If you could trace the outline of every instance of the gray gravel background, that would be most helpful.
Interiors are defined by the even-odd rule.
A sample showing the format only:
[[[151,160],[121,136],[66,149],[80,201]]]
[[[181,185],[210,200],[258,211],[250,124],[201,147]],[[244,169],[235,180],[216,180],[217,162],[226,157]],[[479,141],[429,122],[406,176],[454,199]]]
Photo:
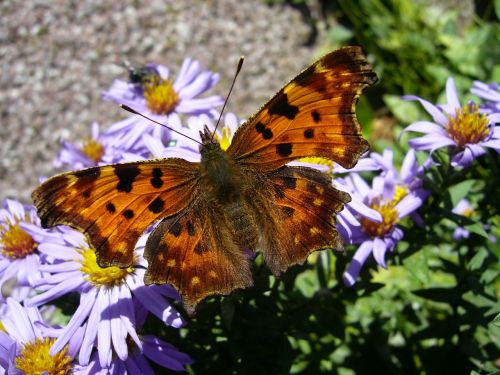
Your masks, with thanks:
[[[114,78],[126,77],[127,73],[122,66],[124,59],[140,65],[147,62],[164,63],[175,73],[186,56],[198,59],[203,66],[220,73],[223,78],[212,92],[224,95],[228,90],[239,56],[246,55],[245,64],[232,96],[228,109],[244,117],[248,116],[285,83],[313,60],[315,46],[304,47],[310,32],[297,11],[285,6],[268,7],[260,1],[237,0],[203,1],[83,1],[10,1],[2,0],[0,6],[0,200],[6,197],[17,198],[29,204],[31,190],[37,185],[39,176],[54,174],[52,162],[59,148],[59,139],[64,138],[75,141],[89,135],[90,125],[95,120],[106,127],[128,115],[113,104],[100,100],[101,92],[109,87]]]

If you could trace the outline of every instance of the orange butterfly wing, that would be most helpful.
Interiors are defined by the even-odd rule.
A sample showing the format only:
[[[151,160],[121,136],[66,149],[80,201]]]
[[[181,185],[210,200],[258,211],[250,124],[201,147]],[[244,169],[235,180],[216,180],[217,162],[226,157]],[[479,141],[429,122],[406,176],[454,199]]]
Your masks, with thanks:
[[[98,263],[103,266],[115,265],[122,267],[129,266],[133,260],[133,250],[140,235],[155,221],[161,218],[175,214],[187,207],[194,198],[194,192],[199,180],[199,164],[188,162],[182,159],[173,159],[155,160],[95,167],[79,171],[64,173],[50,178],[34,191],[32,197],[44,227],[51,227],[59,224],[68,225],[82,231],[96,251]]]
[[[260,207],[263,213],[264,226],[267,230],[262,231],[261,246],[265,262],[276,276],[287,270],[292,265],[304,263],[310,253],[327,248],[342,249],[342,241],[335,227],[335,215],[351,200],[348,194],[337,190],[331,185],[331,180],[323,173],[311,168],[299,167],[284,167],[270,174],[268,182],[269,186],[256,193],[262,196],[256,201],[267,202],[267,206]],[[266,199],[262,194],[268,194],[269,190],[273,192],[273,200]]]
[[[150,235],[146,244],[145,257],[149,263],[144,279],[146,284],[163,284],[168,283],[174,285],[181,295],[188,314],[193,314],[197,303],[209,295],[218,294],[227,294],[235,289],[250,287],[253,283],[249,260],[244,253],[233,240],[231,232],[231,224],[227,222],[224,212],[201,198],[206,198],[204,192],[200,192],[198,203],[182,212],[163,220]]]
[[[329,53],[301,73],[269,100],[257,114],[252,117],[237,131],[227,152],[241,164],[254,167],[260,171],[271,171],[295,159],[312,156],[323,157],[334,161],[347,168],[353,167],[361,155],[368,150],[368,143],[362,138],[360,126],[356,119],[355,105],[364,87],[376,82],[377,78],[370,65],[366,60],[360,47],[346,47]]]

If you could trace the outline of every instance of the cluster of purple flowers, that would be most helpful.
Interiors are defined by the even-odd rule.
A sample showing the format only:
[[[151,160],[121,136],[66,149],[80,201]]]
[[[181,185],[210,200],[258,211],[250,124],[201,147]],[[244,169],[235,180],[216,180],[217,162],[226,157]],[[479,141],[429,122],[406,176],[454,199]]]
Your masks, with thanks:
[[[81,233],[67,227],[59,227],[49,230],[43,229],[33,207],[7,199],[0,211],[0,304],[0,373],[6,373],[153,374],[150,361],[174,371],[183,371],[191,361],[189,356],[153,335],[142,334],[142,328],[148,313],[156,316],[159,325],[174,328],[181,328],[186,323],[170,301],[181,298],[170,286],[146,286],[143,282],[144,270],[147,266],[143,252],[148,233],[141,237],[135,249],[135,263],[143,267],[122,269],[116,267],[102,268],[97,264],[95,254]],[[435,121],[420,121],[408,126],[405,130],[425,133],[422,137],[410,139],[410,147],[399,169],[394,164],[392,150],[387,149],[381,154],[373,152],[348,171],[333,163],[315,158],[309,158],[294,162],[337,175],[333,182],[337,188],[349,193],[353,199],[338,216],[338,229],[347,243],[356,245],[357,249],[344,275],[344,285],[353,286],[370,253],[378,265],[387,267],[386,252],[393,252],[404,235],[399,223],[409,216],[416,225],[425,224],[417,212],[430,193],[423,187],[426,170],[433,165],[432,155],[437,149],[447,147],[452,167],[466,168],[489,147],[500,152],[500,129],[494,125],[500,120],[500,95],[498,86],[475,82],[472,92],[486,101],[482,106],[471,103],[461,106],[451,77],[446,86],[448,104],[436,106],[421,98],[408,95],[407,100],[418,100]],[[218,74],[203,70],[198,62],[188,59],[183,64],[176,80],[171,80],[167,66],[149,65],[131,73],[129,81],[117,80],[102,97],[126,105],[195,139],[199,139],[199,131],[206,123],[212,130],[222,98],[218,96],[198,97],[214,86],[219,78]],[[197,144],[154,124],[138,115],[132,115],[100,132],[98,123],[92,124],[91,136],[80,143],[64,142],[53,165],[70,170],[112,163],[150,158],[180,157],[192,161],[200,160]],[[62,323],[51,303],[57,299],[69,295],[78,295],[79,303],[72,316]],[[227,148],[241,121],[231,112],[224,116],[224,126],[215,133],[223,149]],[[463,201],[454,210],[455,214],[468,216],[472,211],[467,201]],[[418,150],[431,151],[426,163],[419,165],[416,154]],[[465,229],[457,228],[453,237],[458,240],[470,235]],[[369,184],[361,172],[377,172]]]

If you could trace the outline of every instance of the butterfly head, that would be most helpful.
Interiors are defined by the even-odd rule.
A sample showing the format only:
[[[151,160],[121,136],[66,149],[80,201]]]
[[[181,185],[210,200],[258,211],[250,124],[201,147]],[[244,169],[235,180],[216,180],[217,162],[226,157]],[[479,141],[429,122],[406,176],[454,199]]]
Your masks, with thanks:
[[[213,136],[207,125],[205,125],[203,131],[199,131],[200,137],[202,142],[199,147],[199,150],[202,155],[214,150],[217,151],[221,149],[219,144],[217,140]]]

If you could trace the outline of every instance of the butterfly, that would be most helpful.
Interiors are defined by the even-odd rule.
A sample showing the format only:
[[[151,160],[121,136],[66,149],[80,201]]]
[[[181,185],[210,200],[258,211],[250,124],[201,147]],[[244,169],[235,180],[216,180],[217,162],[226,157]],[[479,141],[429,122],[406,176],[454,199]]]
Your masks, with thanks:
[[[315,156],[328,159],[350,169],[369,148],[356,118],[355,107],[363,89],[378,80],[360,47],[350,46],[329,53],[303,71],[274,95],[259,111],[238,128],[228,149],[223,151],[206,126],[201,133],[201,161],[197,163],[178,158],[133,162],[96,167],[56,175],[46,181],[33,192],[32,196],[43,226],[68,225],[85,233],[96,254],[99,266],[129,267],[133,261],[134,248],[140,235],[154,223],[159,222],[147,239],[144,255],[149,264],[144,277],[145,284],[171,284],[177,289],[189,314],[193,314],[198,303],[209,295],[226,295],[236,289],[252,287],[251,258],[247,254],[260,250],[264,261],[276,277],[293,265],[304,263],[310,253],[324,249],[342,249],[342,241],[335,227],[335,215],[351,200],[349,195],[334,188],[329,177],[316,169],[286,165],[296,159]]]

